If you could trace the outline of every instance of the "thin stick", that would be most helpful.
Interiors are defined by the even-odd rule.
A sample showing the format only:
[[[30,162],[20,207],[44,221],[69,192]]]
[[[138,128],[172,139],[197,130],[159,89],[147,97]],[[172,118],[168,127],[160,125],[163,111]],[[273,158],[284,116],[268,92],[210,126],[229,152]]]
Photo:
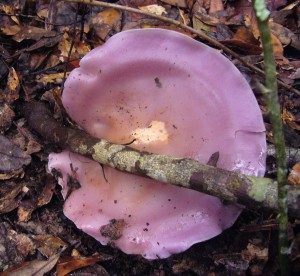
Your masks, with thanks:
[[[24,74],[23,73],[23,77],[25,77],[31,75],[35,75],[45,73],[52,70],[56,69],[56,68],[64,66],[64,68],[66,64],[69,64],[74,61],[78,61],[81,59],[79,58],[73,58],[75,59],[70,59],[66,61],[59,63],[51,67],[45,68],[38,70],[34,71]],[[56,73],[58,71],[57,69]]]
[[[101,164],[109,166],[119,170],[124,171],[179,186],[195,190],[218,197],[221,199],[229,202],[241,204],[250,209],[257,208],[263,208],[275,211],[277,210],[277,183],[271,179],[244,175],[234,172],[202,164],[194,160],[187,158],[177,158],[145,152],[141,152],[128,146],[114,144],[102,139],[95,138],[80,130],[66,127],[61,125],[53,119],[50,111],[40,102],[32,102],[25,105],[24,115],[30,127],[42,136],[45,141],[52,142],[70,150],[90,158]],[[300,189],[296,187],[290,187],[288,201],[291,214],[300,219]]]
[[[71,56],[72,52],[75,42],[76,36],[75,37],[76,31],[76,24],[78,16],[79,8],[79,4],[77,4],[76,14],[75,15],[75,19],[73,27],[73,31],[74,35],[72,39],[70,47],[68,53],[67,61],[68,61],[65,66],[63,78],[62,84],[63,82],[62,88],[62,90],[66,79],[67,69]]]
[[[151,13],[130,7],[114,4],[104,2],[100,1],[90,0],[60,0],[62,1],[74,3],[79,3],[116,9],[145,15],[176,26],[182,29],[190,32],[197,35],[199,38],[204,40],[208,42],[212,45],[222,50],[227,54],[230,55],[252,70],[256,73],[262,76],[265,76],[265,72],[261,69],[253,65],[245,60],[238,54],[227,47],[213,38],[207,35],[203,31],[197,30],[178,21],[173,19]],[[280,80],[277,82],[284,88],[289,90],[298,95],[300,95],[300,91],[287,84]]]
[[[52,30],[54,26],[53,23],[55,22],[57,14],[57,6],[56,1],[58,0],[50,0],[50,2],[49,6],[47,19],[45,21],[45,29],[48,30]]]
[[[279,256],[281,275],[288,275],[288,244],[287,233],[288,219],[287,196],[287,192],[288,188],[287,183],[287,171],[286,158],[285,145],[278,94],[278,90],[276,76],[276,65],[273,50],[271,34],[268,22],[270,12],[268,11],[264,0],[254,0],[253,3],[261,38],[264,56],[265,76],[265,88],[263,85],[262,90],[264,94],[273,131],[274,143],[276,151],[278,192],[278,208],[279,212],[278,216],[279,232]]]

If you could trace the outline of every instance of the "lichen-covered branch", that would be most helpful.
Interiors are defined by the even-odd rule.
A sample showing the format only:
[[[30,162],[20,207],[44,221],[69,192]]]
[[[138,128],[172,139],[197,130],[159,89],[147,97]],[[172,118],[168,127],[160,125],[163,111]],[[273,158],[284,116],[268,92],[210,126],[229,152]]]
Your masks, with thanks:
[[[278,92],[276,72],[276,65],[273,53],[273,48],[270,28],[268,24],[269,14],[264,0],[254,0],[253,5],[255,12],[263,49],[265,73],[265,87],[262,88],[265,97],[270,120],[271,121],[276,152],[277,170],[278,194],[278,209],[279,237],[280,259],[281,275],[287,275],[287,261],[285,255],[288,254],[288,244],[287,233],[288,219],[287,196],[288,191],[287,180],[287,168],[286,161],[285,144],[282,125],[280,107],[278,97]]]
[[[92,137],[83,131],[62,126],[52,118],[51,114],[44,104],[37,102],[31,102],[26,105],[24,109],[24,114],[31,128],[41,135],[46,141],[55,143],[59,145],[63,148],[68,148],[72,151],[88,157],[100,163],[120,170],[191,189],[195,190],[218,197],[223,200],[234,203],[242,204],[248,208],[264,208],[277,211],[277,183],[270,179],[253,177],[202,164],[194,160],[186,158],[177,158],[145,152],[141,152],[128,146],[113,144],[105,140]],[[291,213],[296,217],[300,218],[300,189],[294,188],[289,189],[289,206]]]
[[[220,49],[225,53],[233,57],[238,60],[243,64],[254,72],[262,76],[266,75],[265,74],[264,70],[263,70],[252,64],[248,62],[244,59],[238,54],[227,47],[215,39],[207,35],[201,30],[197,30],[178,21],[167,17],[148,12],[134,8],[130,7],[101,1],[89,0],[61,0],[67,2],[80,3],[90,5],[98,6],[120,10],[145,15],[149,17],[154,18],[166,23],[174,25],[180,28],[196,35],[201,39]],[[284,88],[289,90],[298,95],[300,95],[300,91],[287,84],[280,80],[277,82]]]

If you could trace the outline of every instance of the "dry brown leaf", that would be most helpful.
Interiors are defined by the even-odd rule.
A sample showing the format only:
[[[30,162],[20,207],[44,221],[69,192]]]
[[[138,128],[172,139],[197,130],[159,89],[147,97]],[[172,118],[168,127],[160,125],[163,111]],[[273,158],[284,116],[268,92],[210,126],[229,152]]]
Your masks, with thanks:
[[[21,122],[17,124],[18,133],[16,135],[14,139],[14,143],[19,145],[28,155],[31,155],[33,153],[39,152],[40,151],[42,147],[36,140],[33,136],[31,132],[23,126],[22,122]]]
[[[289,29],[284,27],[276,22],[270,21],[269,26],[270,24],[271,31],[281,42],[284,46],[289,45],[294,34]]]
[[[207,25],[212,26],[216,26],[220,25],[221,22],[219,18],[202,13],[198,13],[193,16],[198,18],[196,19],[198,19]]]
[[[0,133],[2,133],[8,129],[11,125],[13,118],[14,120],[15,114],[13,110],[12,110],[8,104],[1,104],[0,102]]]
[[[33,153],[40,152],[40,151],[42,148],[41,144],[38,143],[35,139],[31,138],[30,137],[26,146],[26,153],[30,155]]]
[[[7,85],[7,89],[12,90],[17,90],[19,86],[19,79],[16,72],[14,68],[12,67],[9,73],[9,75]]]
[[[11,14],[14,13],[14,10],[12,6],[4,4],[5,3],[0,3],[0,11],[2,11],[7,14]]]
[[[32,212],[33,212],[35,208],[33,207],[35,206],[19,206],[17,213],[18,217],[18,221],[21,222],[26,222],[30,220]]]
[[[75,41],[75,42],[72,48],[72,53],[71,51],[70,58],[69,56],[69,52],[71,48],[73,42],[72,41],[73,38],[71,37],[66,33],[65,32],[61,40],[58,45],[58,49],[61,51],[60,60],[61,61],[65,61],[69,58],[68,57],[72,60],[75,59],[80,58],[87,54],[91,49],[89,45],[86,42],[82,41]]]
[[[217,12],[223,11],[224,9],[223,1],[221,0],[214,0],[210,2],[209,14],[213,14]]]
[[[249,267],[249,261],[242,258],[240,253],[230,253],[228,254],[221,254],[215,255],[213,256],[215,264],[218,265],[222,264],[223,265],[225,266],[227,270],[239,272],[246,271]]]
[[[175,263],[172,267],[172,272],[176,275],[189,275],[190,271],[195,272],[196,275],[200,275],[197,262],[189,259],[183,258],[183,259]],[[215,276],[217,275],[209,274],[207,275],[210,276]]]
[[[18,42],[20,42],[26,39],[37,40],[35,41],[39,40],[44,37],[51,37],[56,36],[56,33],[52,31],[45,30],[44,28],[40,28],[32,26],[23,26],[19,32],[13,36],[13,39]]]
[[[211,1],[214,1],[212,0],[201,0],[196,2],[202,3],[201,4],[201,6],[203,6],[207,11],[210,7]]]
[[[58,86],[56,86],[56,87],[52,89],[47,91],[42,95],[41,99],[50,103],[51,103],[52,106],[54,106],[53,113],[53,117],[59,120],[61,120],[63,117],[63,110],[61,100],[61,94],[62,92],[60,87]]]
[[[12,15],[10,17],[15,23],[19,25],[20,24],[18,18],[15,16],[11,14],[15,14],[14,8],[13,5],[9,5],[3,4],[1,2],[0,7],[0,11],[2,11],[8,15]]]
[[[184,13],[184,11],[180,9],[179,8],[180,22],[181,22],[185,25],[188,26],[190,23],[190,18],[188,14],[186,13]]]
[[[22,201],[18,209],[18,221],[21,222],[25,222],[29,221],[34,210],[50,202],[51,199],[53,195],[54,189],[56,184],[53,178],[54,177],[47,177],[46,180],[46,184],[43,188],[37,199],[31,199],[24,201]],[[55,253],[51,254],[52,255]]]
[[[260,260],[266,262],[268,259],[268,254],[269,256],[268,249],[268,248],[258,246],[251,243],[248,243],[247,247],[246,249],[242,251],[242,257],[244,260],[248,260],[249,262],[255,259]]]
[[[37,202],[37,206],[39,207],[47,204],[51,201],[54,191],[56,184],[56,180],[51,176],[47,176],[46,181],[45,179],[46,183],[45,186],[44,186],[42,191],[38,198]]]
[[[47,62],[45,66],[45,68],[51,68],[58,65],[58,64],[62,62],[59,60],[60,56],[56,54],[52,54],[48,57]]]
[[[282,65],[288,65],[289,63],[288,59],[285,58],[283,54],[284,52],[283,44],[286,45],[285,43],[289,43],[290,38],[292,42],[292,38],[290,37],[292,34],[289,30],[274,22],[271,22],[272,33],[271,34],[273,49],[276,61],[277,64]],[[249,11],[249,7],[247,7],[244,12],[246,13],[244,14],[245,20],[245,24],[251,31],[254,37],[258,40],[260,40],[260,33],[257,24],[256,19],[252,10]],[[276,4],[272,3],[275,5],[278,5],[278,3]]]
[[[42,65],[42,64],[47,58],[47,54],[45,53],[32,53],[29,58],[28,64],[30,69],[33,70],[35,70]]]
[[[289,78],[294,79],[292,80],[299,79],[300,79],[300,68],[297,68],[295,72],[290,75]]]
[[[284,50],[281,42],[278,38],[278,37],[273,34],[271,34],[273,49],[274,55],[277,63],[281,64],[288,64],[288,61],[285,57],[284,59],[283,52]]]
[[[5,77],[9,71],[9,69],[6,62],[1,58],[0,59],[0,79],[4,79]],[[2,91],[0,88],[0,96],[2,92]],[[0,51],[2,50],[0,46]],[[0,98],[1,100],[1,95]]]
[[[0,11],[1,11],[6,14],[11,16],[8,17],[16,24],[11,24],[15,26],[20,24],[19,20],[18,19],[14,14],[15,14],[15,8],[12,4],[10,5],[0,3]],[[5,29],[7,27],[5,26],[1,26]],[[3,30],[2,27],[1,29]],[[8,35],[10,35],[9,33]]]
[[[219,41],[223,41],[230,40],[232,38],[233,34],[229,27],[227,25],[223,24],[218,24],[220,25],[217,25],[214,32],[209,35],[215,36],[213,37]]]
[[[297,163],[293,166],[291,171],[288,177],[288,182],[293,185],[300,185],[300,162]]]
[[[259,40],[260,36],[260,33],[257,24],[254,14],[250,13],[251,14],[245,14],[244,17],[245,25],[252,33],[255,39]]]
[[[104,257],[100,255],[96,255],[88,257],[71,258],[71,257],[63,259],[58,263],[57,268],[57,275],[60,276],[64,276],[73,271],[80,268],[92,265],[99,261],[107,260],[107,257]]]
[[[238,13],[242,13],[243,15],[247,15],[249,16],[251,14],[255,17],[253,10],[251,1],[249,0],[240,0],[235,2],[237,2],[237,3],[235,7],[237,12]],[[270,11],[274,11],[281,6],[285,5],[286,1],[287,0],[268,0],[266,1],[267,7]]]
[[[286,19],[289,15],[293,13],[293,10],[285,10],[284,9],[277,11],[273,11],[270,16],[271,20],[279,24],[284,25],[286,21]]]
[[[242,26],[237,29],[237,30],[232,39],[222,41],[224,44],[230,46],[240,52],[242,52],[248,55],[256,55],[261,54],[262,50],[257,39],[256,40],[252,33],[247,27]]]
[[[268,0],[266,1],[267,7],[268,9],[272,11],[278,9],[278,8],[283,6],[286,5],[287,1],[288,0]]]
[[[5,45],[0,45],[0,49],[1,57],[8,61],[11,61],[12,56],[11,56],[9,52],[4,46]],[[8,67],[8,66],[9,65],[5,66]]]
[[[209,32],[213,30],[215,28],[211,26],[206,24],[203,22],[195,15],[195,17],[194,15],[192,19],[193,25],[193,27],[194,29],[206,32]]]
[[[258,42],[248,28],[242,26],[237,29],[237,30],[232,39],[222,41],[224,44],[230,46],[240,52],[242,52],[248,55],[256,55],[261,54],[262,50]]]
[[[297,0],[293,2],[288,5],[281,10],[290,10],[298,6],[300,2],[299,0]]]
[[[13,210],[19,206],[20,202],[20,197],[18,197],[21,193],[24,187],[24,185],[20,184],[19,185],[15,185],[12,187],[7,187],[10,189],[6,191],[2,191],[0,194],[1,195],[0,200],[0,214],[7,213]]]
[[[98,13],[93,17],[91,21],[90,26],[95,32],[97,36],[103,40],[105,40],[107,36],[112,30],[117,31],[119,31],[121,26],[121,12],[115,9],[108,8]]]
[[[37,248],[41,254],[48,258],[51,256],[60,252],[62,248],[66,247],[68,245],[58,237],[57,237],[50,235],[34,235],[35,236],[32,236],[33,241],[34,241]]]
[[[35,253],[35,249],[36,249],[35,245],[31,239],[26,235],[21,233],[20,234],[13,230],[9,230],[7,233],[7,236],[8,240],[15,244],[16,249],[24,256],[31,255]]]
[[[48,16],[48,12],[49,12],[48,8],[42,8],[44,9],[40,9],[37,11],[37,15],[41,18],[47,18]]]
[[[239,26],[237,30],[233,37],[233,39],[236,39],[244,42],[247,43],[251,44],[258,45],[258,40],[256,39],[255,38],[248,28],[247,28],[243,26]]]
[[[0,94],[0,100],[3,100],[8,103],[12,103],[19,98],[20,81],[18,76],[14,68],[12,66],[9,70],[8,78],[6,87],[4,93]]]
[[[31,157],[14,144],[8,139],[4,136],[0,135],[0,172],[5,173],[17,170],[22,168],[22,166],[27,165],[31,162]]]
[[[19,275],[26,276],[33,276],[31,275],[38,276],[42,276],[46,273],[50,271],[56,264],[60,256],[60,252],[59,254],[54,255],[47,260],[45,261],[33,260],[35,261],[26,262],[11,268],[7,270],[2,273],[2,276],[21,276]]]
[[[2,27],[1,28],[2,33],[9,36],[13,36],[20,32],[21,28],[19,25],[6,25]]]
[[[292,129],[299,130],[300,130],[300,125],[296,123],[296,119],[294,115],[285,108],[284,108],[281,115],[283,122],[289,125]]]
[[[300,37],[299,33],[295,33],[291,38],[291,43],[290,45],[294,48],[298,50],[300,50]]]
[[[90,50],[91,52],[91,48],[90,45],[89,45],[83,41],[79,41],[78,43],[75,43],[75,51],[77,55],[76,56],[75,58],[73,55],[73,59],[77,58],[81,58],[86,55]]]
[[[161,0],[162,2],[175,6],[183,8],[186,8],[187,7],[187,3],[186,0]]]
[[[37,41],[37,42],[26,48],[26,52],[30,52],[36,50],[40,48],[45,47],[49,48],[52,47],[61,41],[62,37],[63,36],[59,34],[59,35],[47,37],[44,37],[38,40]]]
[[[45,85],[49,83],[52,83],[61,84],[64,76],[64,73],[56,73],[52,74],[44,74],[37,76],[36,80],[39,82],[41,82]],[[67,72],[66,77],[69,75],[69,72]]]
[[[272,33],[271,35],[273,48],[275,58],[277,63],[281,65],[285,65],[289,64],[289,62],[283,55],[284,49],[282,43],[276,35]],[[256,22],[255,17],[253,17],[245,16],[245,25],[251,30],[254,37],[258,40],[260,40],[260,33]]]
[[[78,258],[83,256],[80,254],[80,252],[76,249],[72,249],[71,256],[74,258]]]
[[[24,176],[24,170],[22,169],[17,169],[19,170],[15,170],[10,172],[1,173],[0,171],[0,180],[7,180],[13,178],[23,178]]]
[[[154,5],[143,6],[137,7],[141,10],[145,12],[148,12],[153,14],[160,15],[167,14],[166,9],[164,7],[157,5],[154,4]]]
[[[119,19],[121,15],[119,11],[115,9],[109,8],[103,11],[100,12],[93,18],[93,22],[91,23],[105,24],[111,26],[115,26],[116,23]]]

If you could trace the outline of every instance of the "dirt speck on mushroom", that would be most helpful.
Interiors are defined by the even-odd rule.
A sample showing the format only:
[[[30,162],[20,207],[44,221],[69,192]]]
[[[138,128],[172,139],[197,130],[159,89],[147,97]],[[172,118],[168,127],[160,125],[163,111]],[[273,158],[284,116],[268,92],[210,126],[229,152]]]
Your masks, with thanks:
[[[126,225],[126,223],[124,219],[113,219],[111,220],[110,220],[109,224],[101,226],[100,231],[101,235],[108,238],[113,241],[117,240],[122,237],[122,233],[124,228]]]

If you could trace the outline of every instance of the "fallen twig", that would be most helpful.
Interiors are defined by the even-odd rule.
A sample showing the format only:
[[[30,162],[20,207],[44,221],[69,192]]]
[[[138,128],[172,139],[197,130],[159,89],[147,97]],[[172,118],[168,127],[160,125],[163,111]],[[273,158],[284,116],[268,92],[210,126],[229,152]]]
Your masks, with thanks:
[[[265,72],[261,69],[245,60],[238,54],[227,47],[218,41],[199,30],[197,30],[189,26],[185,25],[179,21],[163,16],[126,6],[99,1],[91,0],[60,0],[66,2],[79,3],[116,9],[136,13],[141,14],[160,20],[160,21],[174,25],[182,29],[190,32],[197,35],[199,38],[208,42],[212,45],[220,49],[225,53],[233,57],[252,70],[256,73],[262,76],[265,76]],[[284,88],[289,90],[298,95],[300,95],[300,91],[287,84],[280,80],[277,82]]]
[[[77,4],[76,15],[75,13],[75,18],[73,26],[73,35],[72,39],[68,53],[67,60],[67,64],[66,62],[64,72],[63,79],[62,83],[64,84],[66,79],[67,69],[68,65],[70,61],[71,56],[73,48],[75,44],[76,32],[76,27],[77,21],[79,10],[79,4]],[[63,86],[60,88],[63,89]],[[56,5],[56,3],[53,4]]]
[[[26,104],[24,110],[24,114],[31,128],[41,135],[45,140],[59,145],[63,148],[67,148],[72,151],[88,157],[100,163],[120,170],[191,189],[215,196],[229,202],[241,204],[249,208],[265,208],[270,210],[277,211],[277,183],[271,179],[248,176],[218,168],[202,164],[194,160],[186,158],[177,158],[145,152],[141,152],[125,145],[119,145],[113,144],[105,140],[92,137],[80,130],[63,126],[53,119],[52,115],[45,105],[39,102],[33,102]],[[288,201],[290,212],[295,217],[300,218],[300,189],[294,187],[290,187]]]
[[[279,255],[281,275],[288,275],[287,255],[289,254],[287,233],[288,221],[288,217],[287,196],[288,192],[287,179],[287,166],[285,146],[279,101],[278,96],[278,91],[276,75],[276,64],[273,52],[273,48],[270,28],[268,24],[270,12],[266,8],[265,0],[254,0],[253,5],[261,38],[264,58],[265,76],[265,86],[261,87],[263,93],[265,98],[270,120],[272,125],[273,135],[276,152],[277,172],[278,194],[278,215],[279,237]]]

